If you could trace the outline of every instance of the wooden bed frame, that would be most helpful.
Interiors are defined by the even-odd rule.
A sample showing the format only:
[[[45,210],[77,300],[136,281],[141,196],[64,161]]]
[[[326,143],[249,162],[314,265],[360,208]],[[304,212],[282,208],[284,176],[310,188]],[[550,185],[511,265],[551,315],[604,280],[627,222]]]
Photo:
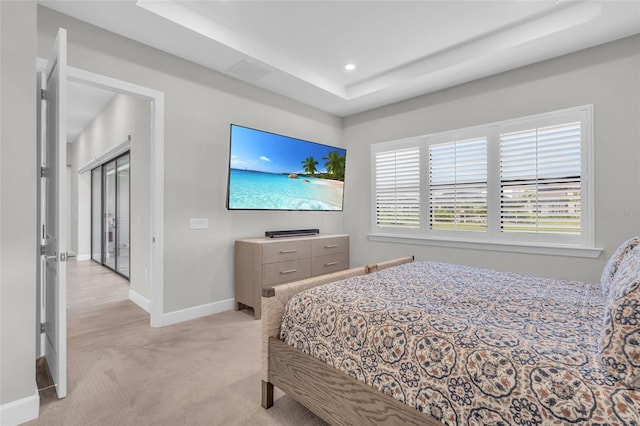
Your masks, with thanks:
[[[358,425],[363,424],[396,425],[398,424],[443,426],[440,422],[428,415],[387,395],[305,353],[286,344],[279,339],[280,327],[286,304],[293,295],[310,288],[327,283],[413,261],[413,257],[409,256],[385,262],[378,263],[272,287],[263,288],[262,297],[262,406],[269,409],[273,404],[273,391],[276,386],[301,403],[324,420],[333,425]]]

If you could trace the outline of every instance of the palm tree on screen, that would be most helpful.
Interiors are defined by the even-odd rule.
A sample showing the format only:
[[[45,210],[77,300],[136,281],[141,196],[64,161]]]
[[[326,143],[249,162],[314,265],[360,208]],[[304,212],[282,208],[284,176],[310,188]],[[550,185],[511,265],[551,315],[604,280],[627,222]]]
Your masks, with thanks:
[[[314,156],[308,156],[303,162],[302,160],[303,167],[306,173],[314,175],[317,172],[316,165],[318,165],[318,161],[317,161],[312,157]]]
[[[335,178],[339,180],[344,180],[345,164],[345,156],[340,156],[339,152],[336,150],[328,153],[327,157],[323,157],[323,160],[327,160],[324,165],[328,173],[330,173]]]

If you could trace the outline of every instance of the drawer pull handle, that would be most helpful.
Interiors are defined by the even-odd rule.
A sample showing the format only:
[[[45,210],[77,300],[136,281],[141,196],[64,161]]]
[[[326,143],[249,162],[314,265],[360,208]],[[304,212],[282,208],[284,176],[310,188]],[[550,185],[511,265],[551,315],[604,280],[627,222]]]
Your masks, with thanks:
[[[336,244],[332,244],[330,245],[326,245],[323,247],[327,249],[334,248],[338,247],[338,245]]]
[[[338,264],[338,261],[332,261],[334,262],[329,262],[324,264],[324,266],[332,266]]]
[[[280,271],[280,273],[281,275],[294,273],[298,271],[295,269],[289,269],[291,270]]]
[[[298,252],[297,251],[296,249],[292,249],[290,250],[282,250],[278,253],[282,254],[286,254]]]

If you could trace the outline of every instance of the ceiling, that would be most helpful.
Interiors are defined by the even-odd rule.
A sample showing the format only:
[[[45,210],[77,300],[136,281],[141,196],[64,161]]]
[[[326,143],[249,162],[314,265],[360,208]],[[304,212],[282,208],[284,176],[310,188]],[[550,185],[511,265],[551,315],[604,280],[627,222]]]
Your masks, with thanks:
[[[38,0],[42,5],[124,36],[339,116],[346,116],[504,71],[618,39],[640,32],[640,0],[573,1],[569,0],[372,1],[364,0],[338,1],[250,1],[236,0],[214,1],[157,0],[85,1]],[[357,66],[351,72],[344,68],[349,62]]]
[[[71,81],[68,81],[67,86],[67,142],[71,143],[75,141],[85,129],[113,98],[116,93],[110,91]]]

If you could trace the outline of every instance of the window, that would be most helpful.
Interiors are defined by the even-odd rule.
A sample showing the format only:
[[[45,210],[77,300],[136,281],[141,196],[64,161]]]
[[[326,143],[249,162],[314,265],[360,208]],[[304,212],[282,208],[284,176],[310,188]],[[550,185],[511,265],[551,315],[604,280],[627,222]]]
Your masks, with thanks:
[[[556,126],[527,130],[500,135],[500,165],[501,191],[500,206],[501,228],[503,232],[523,232],[580,235],[582,231],[581,226],[581,127],[579,122]]]
[[[399,237],[435,241],[469,242],[526,246],[588,248],[593,247],[592,190],[590,167],[592,144],[592,106],[583,106],[539,115],[403,140],[372,145],[373,209],[373,236]]]
[[[420,228],[420,183],[419,150],[416,146],[411,148],[386,151],[377,153],[375,157],[375,166],[376,222],[379,227]]]
[[[428,146],[429,158],[429,201],[430,229],[440,229],[478,231],[486,231],[487,225],[487,141],[485,137],[471,140],[447,142]]]

